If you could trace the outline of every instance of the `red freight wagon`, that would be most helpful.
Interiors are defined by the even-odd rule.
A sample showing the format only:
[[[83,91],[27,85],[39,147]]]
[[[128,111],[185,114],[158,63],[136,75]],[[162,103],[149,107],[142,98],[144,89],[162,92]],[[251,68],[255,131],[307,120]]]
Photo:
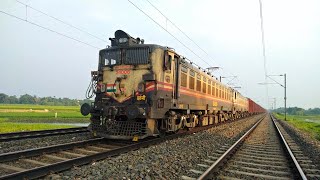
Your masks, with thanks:
[[[249,113],[253,114],[261,112],[265,112],[265,109],[263,108],[259,105],[253,101],[249,98],[248,99],[249,104],[248,102],[249,106]]]

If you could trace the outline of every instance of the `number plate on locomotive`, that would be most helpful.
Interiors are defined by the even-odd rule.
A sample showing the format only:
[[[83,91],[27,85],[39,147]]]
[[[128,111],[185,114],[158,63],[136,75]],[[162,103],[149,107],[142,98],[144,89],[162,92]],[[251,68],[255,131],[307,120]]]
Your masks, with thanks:
[[[138,101],[141,101],[146,100],[146,96],[144,95],[138,95],[137,98]]]
[[[132,140],[133,141],[137,142],[139,140],[139,136],[135,135],[134,136]]]

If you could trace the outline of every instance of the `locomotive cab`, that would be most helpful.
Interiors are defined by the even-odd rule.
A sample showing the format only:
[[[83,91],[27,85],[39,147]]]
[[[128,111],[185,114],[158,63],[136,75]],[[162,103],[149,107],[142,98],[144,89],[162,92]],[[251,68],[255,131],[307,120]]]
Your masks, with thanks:
[[[133,38],[123,31],[119,30],[115,32],[115,38],[110,38],[111,46],[104,49],[99,52],[99,62],[98,71],[92,73],[92,77],[97,85],[95,89],[96,95],[94,103],[91,107],[91,119],[90,130],[98,136],[120,139],[130,139],[137,135],[140,138],[158,135],[158,125],[155,119],[158,115],[152,108],[157,101],[155,97],[156,93],[156,77],[163,73],[164,56],[165,48],[157,45],[149,44],[144,44],[144,40],[137,38]]]

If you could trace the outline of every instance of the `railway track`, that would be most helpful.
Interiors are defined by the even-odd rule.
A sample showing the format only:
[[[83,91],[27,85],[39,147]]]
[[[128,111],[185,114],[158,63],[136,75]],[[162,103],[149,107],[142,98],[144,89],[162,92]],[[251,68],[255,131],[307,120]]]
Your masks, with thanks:
[[[72,168],[72,167],[86,164],[109,157],[114,156],[134,150],[150,146],[151,145],[158,144],[162,142],[198,132],[211,128],[217,125],[213,125],[209,126],[195,128],[188,131],[183,131],[179,133],[166,136],[163,138],[156,138],[143,140],[137,143],[128,142],[124,143],[115,142],[101,138],[77,142],[63,144],[39,148],[31,149],[20,151],[0,154],[0,179],[32,179],[42,177],[52,173],[58,172]]]
[[[297,161],[308,179],[320,179],[320,166],[319,162],[316,162],[315,162],[311,159],[308,156],[303,150],[303,148],[298,145],[293,139],[285,130],[280,124],[277,119],[275,119],[272,115],[271,117],[273,120],[277,125],[277,126],[281,132],[283,137],[286,141]],[[315,163],[316,163],[318,164],[316,165]]]
[[[317,168],[309,163],[312,162],[302,155],[302,151],[294,147],[291,143],[287,143],[278,126],[279,126],[272,117],[267,116],[260,120],[236,142],[231,145],[227,144],[223,145],[209,156],[205,159],[203,159],[203,164],[198,164],[194,169],[190,169],[188,174],[181,177],[184,179],[308,179],[315,179],[320,178],[320,171],[314,168]]]
[[[172,139],[180,137],[211,128],[212,126],[208,126],[206,127],[200,127],[174,134],[166,136],[163,138],[156,138],[143,140],[135,143],[126,141],[116,142],[100,138],[78,142],[63,144],[40,148],[26,150],[22,151],[0,154],[0,179],[32,179],[42,177],[52,173],[58,172],[72,168],[72,167],[86,164],[109,157],[114,156],[134,150],[146,147]]]
[[[22,151],[2,154],[0,156],[0,179],[29,179],[41,177],[50,174],[48,173],[56,172],[71,168],[74,166],[80,165],[87,164],[95,160],[101,159],[111,155],[115,155],[115,153],[121,153],[118,151],[124,150],[124,147],[128,144],[117,143],[106,140],[102,138],[95,139],[51,146],[40,148],[31,149]]]
[[[18,132],[8,133],[4,133],[0,134],[0,142],[4,142],[8,141],[25,139],[30,138],[35,138],[49,136],[58,135],[71,134],[75,133],[88,132],[87,127],[80,127],[78,128],[74,128],[56,129],[48,130],[34,131]]]
[[[102,138],[78,142],[64,144],[40,148],[32,149],[10,153],[0,154],[0,179],[32,179],[42,177],[51,173],[58,172],[72,168],[72,167],[86,164],[112,156],[131,151],[137,149],[145,147],[189,134],[205,129],[206,128],[200,128],[200,129],[167,136],[163,138],[157,138],[149,140],[145,140],[138,143],[121,144],[112,142]]]
[[[146,140],[136,143],[125,141],[125,143],[114,142],[103,138],[99,138],[91,140],[58,145],[15,152],[10,153],[0,154],[0,179],[33,179],[45,176],[57,172],[69,169],[73,167],[91,163],[92,162],[131,151],[146,147],[172,139],[195,133],[195,132],[206,129],[201,127],[200,129],[184,132],[177,134],[169,135],[163,138],[157,138]]]

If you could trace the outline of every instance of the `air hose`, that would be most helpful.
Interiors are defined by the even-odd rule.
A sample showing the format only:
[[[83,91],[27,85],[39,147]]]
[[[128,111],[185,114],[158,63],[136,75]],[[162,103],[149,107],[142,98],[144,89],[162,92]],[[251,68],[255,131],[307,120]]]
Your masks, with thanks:
[[[89,99],[93,97],[96,92],[97,85],[97,81],[96,81],[94,76],[93,76],[86,91],[86,98]]]

